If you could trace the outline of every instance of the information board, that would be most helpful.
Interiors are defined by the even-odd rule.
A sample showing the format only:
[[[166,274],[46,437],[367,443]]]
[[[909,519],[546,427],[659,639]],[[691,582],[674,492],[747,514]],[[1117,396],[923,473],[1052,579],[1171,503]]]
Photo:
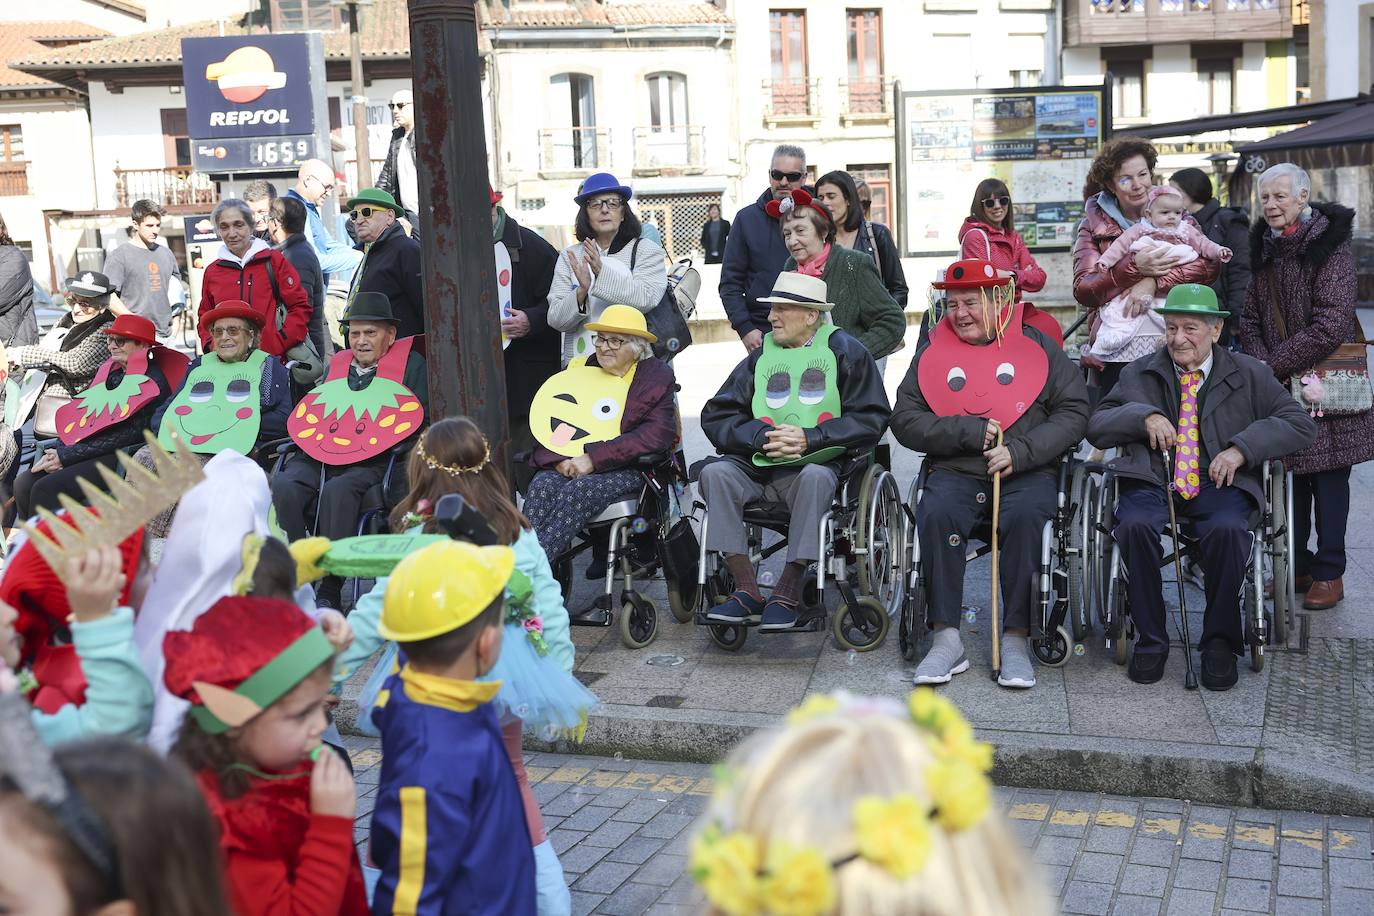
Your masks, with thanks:
[[[1106,135],[1102,87],[1093,87],[915,92],[902,93],[897,141],[904,249],[907,255],[952,254],[959,250],[958,232],[969,211],[977,184],[985,178],[999,178],[1010,187],[1015,227],[1030,248],[1042,251],[1069,247],[1083,212],[1082,190],[1090,165]]]

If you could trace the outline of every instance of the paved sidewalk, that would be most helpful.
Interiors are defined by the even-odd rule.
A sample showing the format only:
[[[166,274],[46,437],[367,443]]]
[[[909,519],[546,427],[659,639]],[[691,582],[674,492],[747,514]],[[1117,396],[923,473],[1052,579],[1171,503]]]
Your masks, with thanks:
[[[1371,862],[1371,820],[1248,808],[1208,807],[1175,800],[999,788],[995,796],[1013,831],[1032,851],[1050,891],[1059,895],[1065,913],[1193,916],[1247,912],[1349,916],[1374,913],[1374,866]],[[711,769],[704,765],[537,753],[527,755],[527,768],[553,842],[560,855],[572,893],[575,914],[695,914],[703,903],[685,870],[691,835],[713,792]],[[356,835],[363,854],[381,759],[375,740],[348,738],[358,775],[360,802]]]

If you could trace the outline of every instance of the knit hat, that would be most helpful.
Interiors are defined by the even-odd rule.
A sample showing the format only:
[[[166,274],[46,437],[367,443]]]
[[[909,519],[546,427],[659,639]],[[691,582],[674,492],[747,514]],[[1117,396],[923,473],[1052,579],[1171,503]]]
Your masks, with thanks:
[[[242,725],[272,705],[333,656],[334,651],[318,624],[295,604],[281,599],[250,597],[223,597],[198,618],[190,631],[170,631],[163,639],[163,653],[166,660],[164,679],[168,690],[192,703],[191,715],[206,733],[217,735]]]

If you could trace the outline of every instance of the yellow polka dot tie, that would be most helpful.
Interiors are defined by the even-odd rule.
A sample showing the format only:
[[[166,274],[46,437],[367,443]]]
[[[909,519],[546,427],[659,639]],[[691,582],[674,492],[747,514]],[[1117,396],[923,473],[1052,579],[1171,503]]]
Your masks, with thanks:
[[[1200,493],[1199,464],[1201,451],[1199,433],[1198,395],[1203,380],[1203,373],[1199,371],[1181,373],[1179,378],[1181,394],[1173,476],[1173,487],[1185,499],[1191,499]]]

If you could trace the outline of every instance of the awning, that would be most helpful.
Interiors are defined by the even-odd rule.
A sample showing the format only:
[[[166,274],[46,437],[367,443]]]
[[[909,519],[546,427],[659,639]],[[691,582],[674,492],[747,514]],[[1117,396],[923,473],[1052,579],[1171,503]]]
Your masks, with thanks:
[[[1240,155],[1258,154],[1273,151],[1374,142],[1374,104],[1360,104],[1341,113],[1320,119],[1306,126],[1236,148]]]
[[[1192,136],[1209,132],[1299,124],[1343,113],[1374,99],[1362,93],[1356,97],[1248,112],[1199,118],[1151,125],[1140,125],[1114,129],[1113,134],[1151,138]]]

